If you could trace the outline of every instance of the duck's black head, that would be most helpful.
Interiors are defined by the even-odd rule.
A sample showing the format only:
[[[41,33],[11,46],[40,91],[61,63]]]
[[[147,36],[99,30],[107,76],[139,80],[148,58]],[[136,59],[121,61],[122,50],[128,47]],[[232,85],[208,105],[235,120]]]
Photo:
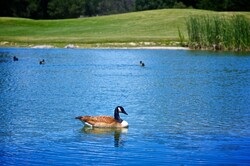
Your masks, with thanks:
[[[123,113],[127,115],[128,115],[125,110],[122,106],[118,106],[115,108],[115,112],[119,113]]]
[[[119,113],[123,113],[127,115],[128,115],[122,106],[117,106],[114,111],[114,117],[116,120],[117,121],[120,123],[122,123],[123,120],[120,118]]]

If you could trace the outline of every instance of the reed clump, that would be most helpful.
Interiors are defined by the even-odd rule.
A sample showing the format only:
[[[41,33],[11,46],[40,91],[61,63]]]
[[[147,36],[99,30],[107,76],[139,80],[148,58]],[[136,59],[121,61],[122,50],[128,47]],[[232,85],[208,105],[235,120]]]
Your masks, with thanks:
[[[242,51],[250,51],[250,24],[249,20],[242,15],[224,16],[212,15],[200,15],[198,16],[190,16],[186,22],[189,40],[188,44],[190,48],[201,49],[225,50]]]

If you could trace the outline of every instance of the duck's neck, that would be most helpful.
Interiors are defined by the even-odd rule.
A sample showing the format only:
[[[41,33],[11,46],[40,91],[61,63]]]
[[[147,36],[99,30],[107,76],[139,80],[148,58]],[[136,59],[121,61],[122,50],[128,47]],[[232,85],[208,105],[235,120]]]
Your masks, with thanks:
[[[114,113],[114,117],[117,122],[122,123],[123,120],[121,119],[119,115],[119,111],[117,110],[115,110]]]

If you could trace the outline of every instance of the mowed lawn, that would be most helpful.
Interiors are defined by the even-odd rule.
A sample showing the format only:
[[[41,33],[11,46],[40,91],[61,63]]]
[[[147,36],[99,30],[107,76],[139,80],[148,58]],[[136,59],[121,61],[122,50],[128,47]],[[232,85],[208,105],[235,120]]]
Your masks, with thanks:
[[[141,42],[145,42],[166,43],[170,41],[178,41],[179,38],[178,33],[178,27],[187,39],[186,20],[190,15],[197,15],[206,14],[204,15],[217,14],[226,15],[241,14],[246,16],[250,21],[250,12],[219,12],[191,9],[164,9],[162,10],[155,10],[105,16],[80,18],[74,19],[50,20],[36,20],[20,18],[16,18],[0,17],[0,39],[1,45],[8,43],[14,43],[17,45],[42,44],[62,45],[71,43],[80,45],[102,43],[118,43]]]

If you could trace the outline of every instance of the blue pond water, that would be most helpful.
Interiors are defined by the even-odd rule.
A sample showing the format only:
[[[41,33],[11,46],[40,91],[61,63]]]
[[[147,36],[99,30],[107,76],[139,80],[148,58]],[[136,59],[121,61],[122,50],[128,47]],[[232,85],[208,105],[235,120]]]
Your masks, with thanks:
[[[0,48],[0,165],[96,165],[165,165],[169,164],[178,165],[224,165],[231,164],[246,165],[250,163],[250,56],[221,52],[160,50],[70,49],[38,49]],[[109,129],[92,129],[84,127],[82,123],[73,118],[80,115],[113,115],[113,110],[118,105],[123,105],[129,116],[121,115],[130,125],[128,129],[119,130]],[[138,66],[140,59],[145,63],[145,67]],[[46,63],[39,66],[40,59],[45,59]],[[12,61],[13,56],[17,56],[20,61]]]

